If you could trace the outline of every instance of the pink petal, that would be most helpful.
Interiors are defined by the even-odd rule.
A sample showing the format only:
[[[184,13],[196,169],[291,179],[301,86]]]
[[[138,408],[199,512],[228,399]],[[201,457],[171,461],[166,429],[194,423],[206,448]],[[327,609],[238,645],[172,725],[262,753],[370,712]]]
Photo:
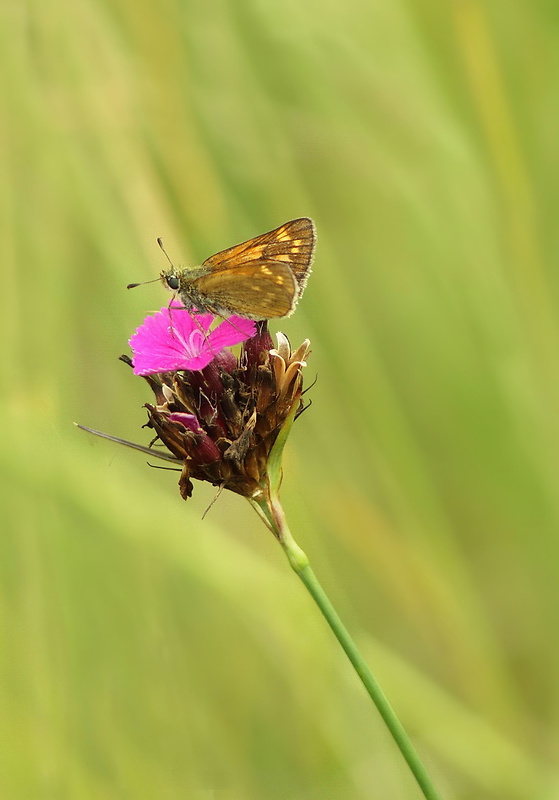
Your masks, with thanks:
[[[174,371],[182,369],[196,370],[205,367],[212,359],[214,354],[208,344],[207,330],[213,319],[212,315],[203,315],[195,320],[186,310],[173,309],[171,313],[167,306],[152,316],[148,316],[129,341],[134,354],[133,361],[135,374],[144,375],[166,371]]]
[[[195,415],[182,412],[169,413],[168,418],[173,421],[181,423],[186,429],[196,433],[202,433],[204,432],[200,425],[198,418]]]
[[[212,314],[191,315],[188,311],[173,304],[171,309],[166,306],[155,314],[147,317],[129,341],[133,354],[134,373],[138,375],[146,375],[159,372],[185,370],[199,370],[208,365],[223,348],[243,341],[255,332],[255,323],[244,318],[232,317],[222,323],[215,329],[208,333],[214,318]]]
[[[256,322],[237,316],[231,316],[219,324],[215,329],[210,332],[209,337],[210,344],[213,349],[218,352],[225,347],[229,347],[242,342],[256,333]]]

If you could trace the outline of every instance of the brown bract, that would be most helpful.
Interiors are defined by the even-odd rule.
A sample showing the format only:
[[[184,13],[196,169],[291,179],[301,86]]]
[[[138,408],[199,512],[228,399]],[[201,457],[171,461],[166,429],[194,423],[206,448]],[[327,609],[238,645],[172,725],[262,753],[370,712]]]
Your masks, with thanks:
[[[155,404],[146,404],[149,418],[147,425],[155,430],[157,437],[183,465],[179,485],[182,497],[186,499],[191,496],[193,488],[192,479],[203,480],[256,500],[267,492],[267,465],[269,454],[284,424],[293,410],[296,416],[303,410],[302,393],[302,372],[310,344],[307,339],[293,352],[284,334],[277,334],[278,344],[275,349],[265,323],[258,323],[258,334],[244,343],[238,360],[228,351],[222,351],[204,370],[161,373],[145,377],[155,394]]]

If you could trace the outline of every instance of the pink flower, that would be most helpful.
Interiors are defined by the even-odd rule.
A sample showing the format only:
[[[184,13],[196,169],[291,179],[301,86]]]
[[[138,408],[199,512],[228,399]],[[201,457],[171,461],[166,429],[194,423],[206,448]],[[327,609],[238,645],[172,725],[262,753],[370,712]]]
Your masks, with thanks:
[[[215,316],[208,314],[191,315],[185,308],[165,306],[154,315],[148,316],[130,339],[129,343],[133,351],[134,374],[144,376],[157,373],[184,370],[200,370],[210,363],[223,348],[237,344],[244,341],[256,333],[256,322],[232,315],[210,331]]]

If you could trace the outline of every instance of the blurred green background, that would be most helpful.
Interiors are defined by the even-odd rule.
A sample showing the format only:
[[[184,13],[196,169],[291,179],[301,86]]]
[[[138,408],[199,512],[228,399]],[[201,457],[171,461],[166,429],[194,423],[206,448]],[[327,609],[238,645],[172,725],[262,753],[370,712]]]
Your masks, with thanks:
[[[160,235],[176,263],[189,264],[301,214],[315,218],[320,238],[314,272],[295,316],[276,325],[296,343],[309,336],[314,346],[307,374],[313,405],[293,429],[286,454],[283,496],[292,529],[395,706],[446,798],[559,799],[559,589],[559,377],[558,360],[559,12],[553,3],[405,0],[401,2],[216,0],[50,0],[46,3],[5,0],[0,9],[0,206],[2,384],[0,594],[0,796],[9,800],[414,800],[419,792],[338,646],[274,541],[242,497],[224,494],[201,521],[214,490],[199,484],[187,505],[179,497],[174,473],[150,470],[143,456],[89,436],[73,427],[73,420],[147,445],[143,403],[151,398],[147,385],[117,360],[143,316],[169,300],[159,284],[127,292],[126,283],[154,278],[166,264],[155,242]]]

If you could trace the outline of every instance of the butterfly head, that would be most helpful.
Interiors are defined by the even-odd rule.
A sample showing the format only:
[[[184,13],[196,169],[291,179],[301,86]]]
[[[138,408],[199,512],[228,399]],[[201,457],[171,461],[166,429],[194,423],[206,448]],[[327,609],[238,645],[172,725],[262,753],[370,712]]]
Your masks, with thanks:
[[[181,283],[180,284],[180,279],[175,269],[161,271],[160,277],[161,281],[165,287],[169,290],[173,292],[179,291]]]

